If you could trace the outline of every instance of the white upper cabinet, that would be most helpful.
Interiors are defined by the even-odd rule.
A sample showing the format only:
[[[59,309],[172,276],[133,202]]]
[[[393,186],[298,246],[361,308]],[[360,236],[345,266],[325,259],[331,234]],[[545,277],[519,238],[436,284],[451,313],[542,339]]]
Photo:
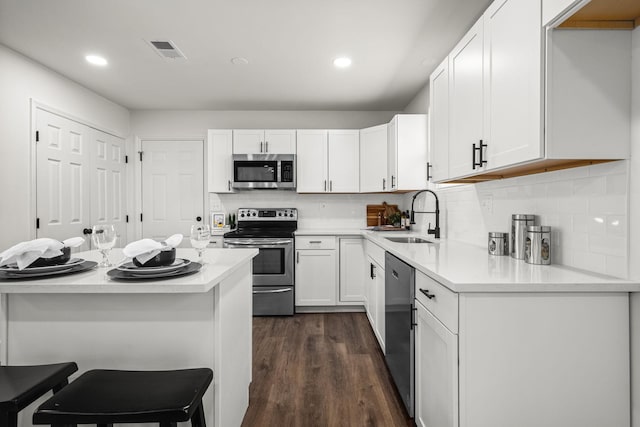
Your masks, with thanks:
[[[534,159],[544,156],[541,136],[542,86],[542,60],[541,43],[542,37],[540,0],[495,0],[484,13],[484,123],[482,161],[487,160],[486,168],[490,170]]]
[[[389,190],[387,183],[387,143],[388,135],[387,124],[375,126],[360,130],[360,192],[380,192]]]
[[[387,181],[390,191],[406,191],[426,188],[427,182],[427,114],[401,114],[395,116],[388,125],[387,165]]]
[[[208,153],[207,158],[208,192],[217,193],[228,193],[232,192],[233,173],[232,157],[233,151],[232,130],[217,129],[213,130],[211,128],[208,132],[207,149]]]
[[[359,157],[360,151],[359,130],[328,130],[328,170],[329,186],[329,192],[356,193],[360,191]]]
[[[453,50],[449,56],[449,164],[449,177],[456,177],[470,174],[476,169],[481,170],[480,160],[481,144],[483,140],[483,111],[484,105],[483,90],[484,72],[483,59],[483,22],[481,18],[468,32]],[[472,160],[476,161],[475,167]]]
[[[438,181],[448,178],[449,144],[449,78],[448,59],[445,59],[434,71],[430,77],[430,102],[429,117],[430,121],[429,132],[429,154],[430,158],[429,167],[427,173],[431,176],[429,180]]]
[[[359,130],[297,130],[297,192],[330,192],[355,193],[359,192]]]
[[[233,154],[296,154],[296,131],[287,129],[281,130],[267,130],[244,129],[233,131]]]

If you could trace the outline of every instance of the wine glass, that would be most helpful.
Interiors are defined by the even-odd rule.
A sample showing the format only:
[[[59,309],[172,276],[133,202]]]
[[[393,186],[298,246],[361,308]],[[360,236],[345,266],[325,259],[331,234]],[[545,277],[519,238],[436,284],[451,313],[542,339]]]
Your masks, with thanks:
[[[98,265],[100,267],[113,267],[108,258],[109,251],[115,246],[117,235],[115,226],[110,224],[103,224],[101,225],[96,225],[92,227],[92,241],[96,248],[102,253],[103,259]]]
[[[208,245],[210,241],[210,229],[209,225],[205,224],[195,224],[191,226],[190,241],[193,248],[195,248],[198,254],[198,261],[202,264],[204,264],[203,254],[205,249]]]

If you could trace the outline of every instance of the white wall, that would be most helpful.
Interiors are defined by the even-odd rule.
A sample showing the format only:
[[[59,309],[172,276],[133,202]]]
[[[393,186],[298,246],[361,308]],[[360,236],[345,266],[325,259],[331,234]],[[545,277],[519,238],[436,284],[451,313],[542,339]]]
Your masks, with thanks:
[[[2,197],[0,201],[0,248],[6,248],[20,241],[28,239],[35,221],[35,212],[30,211],[31,198],[30,185],[31,173],[30,168],[32,144],[31,139],[31,99],[70,114],[87,122],[126,137],[129,132],[129,112],[124,108],[65,78],[45,67],[0,44],[0,145],[0,183],[2,183]]]
[[[640,225],[638,221],[640,217],[640,27],[633,30],[632,49],[632,114],[630,176],[630,239],[630,278],[634,280],[640,280]],[[632,390],[632,426],[640,427],[640,295],[632,293],[631,302],[631,316]]]
[[[430,86],[428,82],[416,95],[404,109],[403,112],[409,114],[417,114],[429,112],[428,111],[429,102]]]

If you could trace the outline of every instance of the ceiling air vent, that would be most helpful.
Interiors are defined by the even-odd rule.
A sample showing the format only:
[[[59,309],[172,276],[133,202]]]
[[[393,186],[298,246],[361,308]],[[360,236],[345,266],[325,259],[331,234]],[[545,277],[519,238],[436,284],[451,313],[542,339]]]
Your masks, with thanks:
[[[148,42],[160,56],[166,59],[186,59],[185,55],[180,51],[172,41],[168,40],[152,40]]]

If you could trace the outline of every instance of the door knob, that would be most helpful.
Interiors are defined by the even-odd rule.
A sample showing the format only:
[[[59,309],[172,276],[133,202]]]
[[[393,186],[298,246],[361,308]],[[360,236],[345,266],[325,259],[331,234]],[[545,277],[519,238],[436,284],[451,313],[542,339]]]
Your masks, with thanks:
[[[83,234],[86,235],[92,234],[92,229],[88,228],[84,228],[83,230]]]
[[[203,219],[202,218],[201,216],[197,216],[196,219],[197,222],[199,222]]]

